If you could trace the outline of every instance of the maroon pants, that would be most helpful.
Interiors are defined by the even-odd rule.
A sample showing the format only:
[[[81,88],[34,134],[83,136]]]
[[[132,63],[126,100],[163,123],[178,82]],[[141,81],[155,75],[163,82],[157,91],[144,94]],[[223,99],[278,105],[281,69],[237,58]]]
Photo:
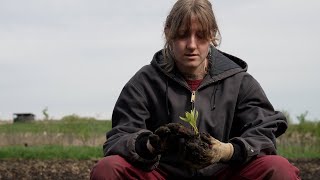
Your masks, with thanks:
[[[299,179],[299,170],[294,166],[289,163],[288,160],[280,156],[272,155],[266,156],[261,156],[254,159],[246,165],[236,168],[227,168],[215,175],[212,179],[244,180],[290,180]],[[117,155],[109,156],[102,159],[95,165],[91,171],[90,176],[90,180],[120,180],[124,179],[133,180],[163,180],[167,179],[167,175],[162,171],[158,169],[154,170],[150,172],[146,172],[137,168],[133,166],[129,163],[123,158]]]

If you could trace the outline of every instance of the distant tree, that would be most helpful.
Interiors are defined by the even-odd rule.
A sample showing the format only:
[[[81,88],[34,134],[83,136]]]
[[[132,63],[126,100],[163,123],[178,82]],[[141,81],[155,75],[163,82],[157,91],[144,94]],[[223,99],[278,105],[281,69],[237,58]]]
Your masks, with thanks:
[[[308,120],[306,118],[307,114],[308,116],[308,111],[305,111],[305,112],[301,114],[298,116],[297,117],[298,120],[300,124],[306,123]]]
[[[48,107],[45,107],[42,111],[42,112],[44,116],[44,120],[49,120]]]

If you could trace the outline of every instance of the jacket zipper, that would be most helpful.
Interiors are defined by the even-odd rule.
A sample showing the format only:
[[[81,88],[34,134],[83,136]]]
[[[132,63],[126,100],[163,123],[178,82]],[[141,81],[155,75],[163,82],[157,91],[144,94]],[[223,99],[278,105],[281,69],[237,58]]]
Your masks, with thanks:
[[[194,105],[196,96],[196,93],[195,95],[196,91],[192,91],[191,94],[191,102],[192,110],[194,109]]]

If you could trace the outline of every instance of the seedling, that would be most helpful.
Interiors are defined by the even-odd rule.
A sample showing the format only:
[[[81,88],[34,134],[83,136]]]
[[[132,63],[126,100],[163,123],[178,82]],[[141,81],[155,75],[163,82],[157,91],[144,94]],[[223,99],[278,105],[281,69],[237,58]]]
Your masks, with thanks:
[[[180,119],[184,121],[189,123],[192,127],[196,135],[198,135],[199,134],[197,126],[198,111],[194,108],[194,109],[192,109],[189,113],[188,110],[185,114],[185,117],[181,117],[180,115]]]

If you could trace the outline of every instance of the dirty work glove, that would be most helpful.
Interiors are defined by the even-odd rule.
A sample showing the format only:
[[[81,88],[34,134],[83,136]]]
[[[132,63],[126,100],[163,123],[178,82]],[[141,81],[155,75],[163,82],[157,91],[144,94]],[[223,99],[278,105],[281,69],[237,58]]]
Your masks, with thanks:
[[[192,130],[187,128],[181,124],[177,123],[170,123],[165,125],[158,128],[154,133],[149,136],[147,143],[147,147],[150,152],[154,154],[169,153],[177,153],[183,149],[180,148],[184,148],[184,146],[185,140],[190,138],[194,136],[194,132]]]
[[[230,143],[225,143],[221,142],[218,140],[210,136],[209,138],[211,143],[212,157],[211,163],[222,162],[226,162],[230,160],[234,152],[234,148],[232,144]]]
[[[195,169],[200,169],[208,166],[214,163],[219,162],[225,162],[231,159],[234,149],[233,150],[233,145],[230,143],[223,143],[210,136],[208,133],[200,133],[199,135],[193,138],[189,139],[185,142],[186,148],[185,162],[190,168]]]

